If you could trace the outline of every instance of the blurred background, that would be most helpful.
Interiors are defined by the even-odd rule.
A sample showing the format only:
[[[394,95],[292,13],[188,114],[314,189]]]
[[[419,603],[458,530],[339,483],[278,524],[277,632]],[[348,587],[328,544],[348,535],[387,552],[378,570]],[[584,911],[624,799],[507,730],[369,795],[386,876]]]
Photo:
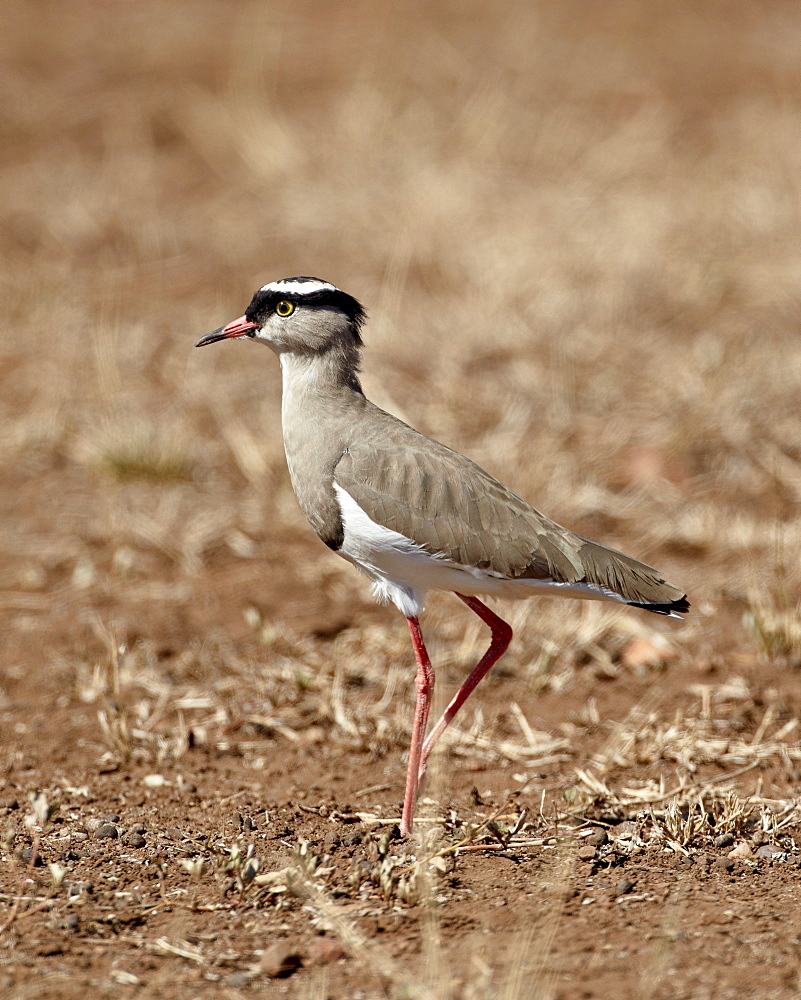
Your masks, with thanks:
[[[8,676],[23,684],[33,650],[55,671],[89,657],[109,628],[130,646],[145,642],[166,662],[215,633],[246,644],[257,622],[321,637],[371,621],[401,623],[371,603],[364,584],[312,537],[291,495],[281,444],[278,369],[271,354],[237,342],[196,353],[195,339],[240,314],[260,284],[299,273],[323,277],[358,297],[368,309],[365,389],[376,402],[477,460],[554,519],[654,563],[690,593],[695,613],[682,636],[695,657],[710,659],[754,638],[744,620],[792,651],[799,584],[801,345],[799,338],[801,134],[800,19],[791,2],[456,3],[110,2],[8,3],[3,10],[0,196],[3,335],[0,347],[0,558]],[[572,636],[562,605],[540,602],[526,658],[548,637]]]
[[[745,995],[797,995],[790,900],[798,887],[791,867],[717,879],[678,882],[659,837],[712,848],[718,829],[755,829],[796,851],[801,689],[801,337],[801,19],[797,0],[534,0],[421,2],[5,0],[0,11],[0,783],[5,852],[30,841],[25,801],[41,788],[66,818],[43,837],[44,858],[73,858],[40,870],[35,906],[31,862],[4,864],[4,925],[34,917],[5,935],[2,981],[17,996],[46,995],[43,973],[73,969],[47,996],[102,995],[138,982],[153,996],[243,995],[227,964],[255,962],[292,914],[307,942],[328,920],[271,903],[227,911],[228,855],[194,861],[199,846],[256,840],[266,866],[284,867],[291,838],[337,850],[338,904],[374,906],[374,888],[342,873],[368,849],[338,812],[396,817],[414,696],[413,660],[402,617],[373,603],[366,580],[316,540],[291,491],[281,440],[279,367],[270,352],[239,341],[195,351],[198,338],[241,314],[258,286],[281,277],[314,275],[339,285],[367,306],[364,388],[372,400],[477,461],[556,521],[651,563],[688,592],[693,607],[684,624],[597,603],[542,600],[502,605],[517,634],[510,650],[442,739],[419,815],[485,817],[514,800],[550,838],[564,813],[650,821],[652,850],[588,911],[589,865],[561,875],[538,848],[514,872],[500,850],[448,870],[442,931],[456,971],[510,967],[508,996],[547,995],[543,970],[588,996]],[[485,646],[486,629],[450,595],[434,595],[423,625],[445,700]],[[395,955],[420,965],[416,913],[404,925],[391,896],[361,928]],[[137,860],[87,836],[100,817],[145,824]],[[301,984],[298,995],[367,996],[355,962],[331,965],[332,988]],[[208,958],[175,948],[171,965],[154,956],[162,936],[201,943]],[[89,886],[66,931],[67,886]],[[443,972],[415,996],[445,996]],[[697,808],[709,825],[695,838]]]

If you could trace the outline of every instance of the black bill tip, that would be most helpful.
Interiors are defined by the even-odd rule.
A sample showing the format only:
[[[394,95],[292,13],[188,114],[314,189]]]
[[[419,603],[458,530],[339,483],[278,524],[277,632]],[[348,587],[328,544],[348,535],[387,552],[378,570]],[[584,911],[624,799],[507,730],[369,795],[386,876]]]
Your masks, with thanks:
[[[221,327],[217,329],[199,339],[196,343],[195,347],[205,346],[223,339],[227,339],[227,335],[223,333],[226,327]]]
[[[227,325],[217,329],[203,337],[196,343],[196,347],[204,346],[221,340],[252,336],[259,327],[258,323],[248,319],[247,315],[242,315]]]

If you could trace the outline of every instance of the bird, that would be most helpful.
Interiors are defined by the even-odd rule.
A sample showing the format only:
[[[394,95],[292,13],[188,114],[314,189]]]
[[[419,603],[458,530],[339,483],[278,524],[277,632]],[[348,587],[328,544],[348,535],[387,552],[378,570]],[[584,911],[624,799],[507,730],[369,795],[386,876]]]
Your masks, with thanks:
[[[418,796],[433,746],[478,684],[510,646],[513,629],[480,598],[519,598],[557,596],[619,603],[677,619],[690,608],[685,591],[665,581],[656,569],[552,522],[474,462],[371,403],[364,394],[359,377],[366,311],[354,297],[325,280],[303,276],[269,282],[256,291],[243,315],[198,340],[196,347],[245,337],[267,346],[278,356],[282,375],[282,431],[289,474],[300,508],[323,543],[368,576],[377,600],[393,604],[406,618],[416,662],[416,698],[400,827],[403,838],[412,833]],[[490,645],[428,733],[427,728],[435,677],[419,623],[428,591],[451,591],[490,628]]]

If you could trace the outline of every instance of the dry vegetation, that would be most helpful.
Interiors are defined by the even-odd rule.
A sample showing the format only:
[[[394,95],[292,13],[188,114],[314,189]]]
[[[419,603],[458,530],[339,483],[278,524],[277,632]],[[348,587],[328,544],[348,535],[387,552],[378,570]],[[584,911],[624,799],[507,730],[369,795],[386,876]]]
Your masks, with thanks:
[[[797,997],[801,647],[801,342],[799,326],[801,191],[801,16],[792,2],[540,4],[104,3],[81,0],[4,8],[0,251],[4,328],[0,349],[0,566],[2,570],[0,992],[11,998],[101,995],[347,998]],[[278,366],[248,343],[194,353],[195,339],[238,314],[264,280],[314,273],[352,292],[369,307],[365,388],[373,400],[477,460],[560,522],[651,561],[688,590],[694,611],[681,626],[599,606],[543,601],[507,608],[517,636],[509,653],[445,739],[415,845],[393,841],[413,695],[411,655],[399,616],[371,605],[364,583],[311,536],[291,495],[280,439]],[[445,698],[486,638],[447,596],[435,598],[425,624]],[[120,846],[95,835],[112,814]]]

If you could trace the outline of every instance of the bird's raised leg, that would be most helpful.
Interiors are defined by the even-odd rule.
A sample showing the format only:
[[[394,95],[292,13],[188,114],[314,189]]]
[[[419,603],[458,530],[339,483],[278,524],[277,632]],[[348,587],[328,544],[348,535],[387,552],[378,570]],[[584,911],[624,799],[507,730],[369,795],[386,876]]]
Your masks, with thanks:
[[[417,663],[416,686],[417,694],[414,721],[410,746],[406,785],[400,831],[404,837],[411,833],[416,803],[424,739],[430,707],[434,683],[434,672],[424,643],[418,617],[408,617],[407,621]]]
[[[492,633],[490,646],[480,661],[461,686],[424,742],[420,758],[415,792],[425,778],[428,758],[437,740],[450,723],[458,711],[481,680],[504,653],[510,644],[513,634],[512,627],[498,616],[480,600],[472,596],[456,595],[490,627]]]

